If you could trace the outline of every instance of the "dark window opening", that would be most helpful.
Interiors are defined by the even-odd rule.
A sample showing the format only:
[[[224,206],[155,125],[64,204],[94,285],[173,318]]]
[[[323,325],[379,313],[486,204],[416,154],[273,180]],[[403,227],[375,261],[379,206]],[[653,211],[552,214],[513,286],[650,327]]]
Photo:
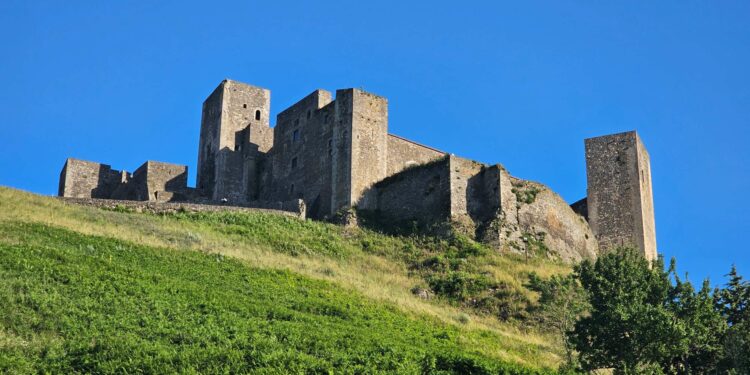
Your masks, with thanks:
[[[300,133],[299,129],[295,129],[293,132],[292,136],[292,140],[293,142],[297,142],[300,138]]]
[[[243,108],[247,109],[245,108],[247,108],[247,104],[243,104]]]
[[[256,120],[260,120],[261,118],[261,112],[260,110],[256,110],[255,114],[255,118]]]
[[[295,119],[294,124],[296,126],[300,125],[299,124],[299,119]]]
[[[297,157],[293,157],[295,158],[292,158],[291,163],[291,168],[294,169],[297,167],[298,161]]]
[[[289,191],[290,195],[294,193],[295,187],[295,185],[293,184],[291,184],[290,189]]]
[[[307,113],[307,119],[310,119],[311,117],[311,110],[308,110]]]
[[[236,144],[234,150],[237,151],[241,150],[241,146],[240,144]]]
[[[332,144],[332,139],[329,139],[328,142],[328,155],[331,156],[332,154],[333,149]]]

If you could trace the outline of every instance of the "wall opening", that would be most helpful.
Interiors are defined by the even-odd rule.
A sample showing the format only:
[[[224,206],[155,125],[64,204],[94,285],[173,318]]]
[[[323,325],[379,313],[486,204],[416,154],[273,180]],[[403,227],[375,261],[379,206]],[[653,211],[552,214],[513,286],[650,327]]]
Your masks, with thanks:
[[[297,167],[298,161],[297,157],[293,157],[295,158],[292,158],[291,163],[291,168],[294,169]]]
[[[260,120],[261,118],[261,112],[260,110],[256,110],[255,114],[255,118],[256,120]]]
[[[292,142],[297,142],[300,138],[300,133],[299,129],[295,129],[292,134]]]
[[[245,108],[247,108],[247,104],[243,104],[243,108],[247,109]]]
[[[311,110],[308,110],[307,113],[307,119],[310,119],[311,117]]]

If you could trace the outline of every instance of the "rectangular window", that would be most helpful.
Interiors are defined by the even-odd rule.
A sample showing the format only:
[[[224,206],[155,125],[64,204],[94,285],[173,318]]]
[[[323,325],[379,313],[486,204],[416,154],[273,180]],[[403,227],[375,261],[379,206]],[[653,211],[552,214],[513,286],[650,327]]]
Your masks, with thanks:
[[[292,158],[291,164],[291,168],[294,169],[297,167],[297,157],[293,157],[295,158]]]
[[[295,129],[293,132],[292,137],[292,142],[297,142],[300,138],[300,133],[299,129]]]

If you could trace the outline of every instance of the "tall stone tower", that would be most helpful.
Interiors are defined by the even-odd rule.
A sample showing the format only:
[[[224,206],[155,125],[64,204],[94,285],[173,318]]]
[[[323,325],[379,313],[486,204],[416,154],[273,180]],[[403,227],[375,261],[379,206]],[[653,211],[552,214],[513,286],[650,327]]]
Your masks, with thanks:
[[[262,153],[266,152],[272,145],[273,133],[269,126],[270,106],[270,90],[230,80],[224,80],[205,101],[203,105],[198,158],[197,188],[202,190],[210,198],[216,200],[226,199],[233,203],[240,203],[252,200],[257,193],[257,161]]]
[[[369,187],[387,176],[388,99],[357,89],[346,89],[336,91],[335,111],[336,115],[332,131],[334,151],[332,161],[331,190],[331,214],[342,208],[358,205]]]
[[[589,224],[598,240],[600,249],[605,251],[617,246],[632,246],[640,250],[648,260],[653,260],[657,257],[654,214],[649,156],[636,131],[622,133],[586,139],[585,144],[588,189],[587,198]]]

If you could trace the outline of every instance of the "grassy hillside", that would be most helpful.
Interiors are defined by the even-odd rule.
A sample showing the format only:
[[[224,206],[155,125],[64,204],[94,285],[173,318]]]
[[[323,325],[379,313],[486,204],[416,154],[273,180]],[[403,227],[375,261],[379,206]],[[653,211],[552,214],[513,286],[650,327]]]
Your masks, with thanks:
[[[529,261],[499,255],[464,240],[443,241],[427,238],[390,237],[366,231],[266,214],[178,214],[162,216],[108,211],[67,205],[55,200],[0,187],[0,319],[0,372],[132,372],[139,368],[151,372],[239,372],[258,371],[327,372],[333,368],[350,372],[428,372],[432,370],[523,373],[557,367],[561,349],[552,336],[536,330],[524,314],[524,306],[533,305],[536,296],[523,286],[531,270],[545,276],[569,271],[565,266],[538,260]],[[438,295],[426,300],[415,296],[413,290],[435,290]]]

